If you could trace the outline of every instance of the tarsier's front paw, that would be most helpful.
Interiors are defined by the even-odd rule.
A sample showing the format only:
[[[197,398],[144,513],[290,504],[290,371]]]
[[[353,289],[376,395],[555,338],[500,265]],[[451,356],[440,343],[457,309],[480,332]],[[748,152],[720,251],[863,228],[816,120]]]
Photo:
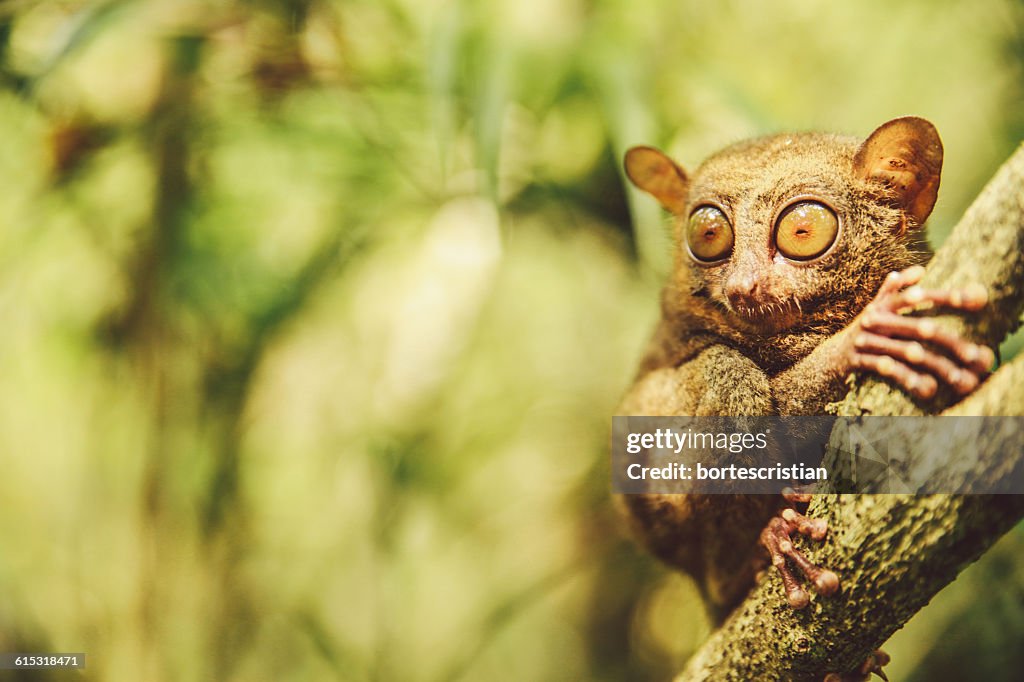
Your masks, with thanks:
[[[968,394],[980,384],[994,362],[994,354],[990,348],[972,343],[939,327],[935,321],[926,317],[906,317],[904,313],[929,307],[937,307],[967,311],[978,311],[987,304],[987,293],[982,286],[968,287],[962,290],[930,290],[917,286],[924,274],[924,267],[916,266],[888,276],[875,297],[854,322],[852,345],[849,356],[851,370],[871,371],[893,381],[918,399],[930,399],[937,393],[939,380],[949,386],[960,396]]]
[[[839,578],[833,571],[819,567],[804,556],[793,544],[791,538],[793,533],[797,532],[817,541],[823,540],[827,533],[827,523],[821,519],[812,519],[799,512],[792,506],[781,511],[778,516],[772,518],[761,534],[761,542],[769,552],[772,563],[781,575],[788,602],[795,609],[804,608],[809,602],[809,596],[788,566],[787,560],[792,561],[811,582],[820,595],[831,595],[839,589]],[[804,493],[786,492],[782,494],[789,504],[806,506],[812,496]]]

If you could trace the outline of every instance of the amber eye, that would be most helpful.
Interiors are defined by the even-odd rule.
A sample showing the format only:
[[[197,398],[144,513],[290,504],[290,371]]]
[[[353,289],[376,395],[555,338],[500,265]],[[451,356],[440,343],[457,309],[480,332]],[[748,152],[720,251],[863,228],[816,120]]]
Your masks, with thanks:
[[[835,213],[825,205],[812,201],[803,201],[788,207],[779,217],[776,228],[776,244],[779,252],[787,258],[795,260],[807,260],[817,257],[826,251],[836,239],[839,223]]]
[[[702,206],[693,212],[690,217],[687,229],[687,242],[691,253],[697,260],[708,262],[720,260],[728,256],[732,249],[734,240],[733,230],[726,216],[717,208],[710,206]]]

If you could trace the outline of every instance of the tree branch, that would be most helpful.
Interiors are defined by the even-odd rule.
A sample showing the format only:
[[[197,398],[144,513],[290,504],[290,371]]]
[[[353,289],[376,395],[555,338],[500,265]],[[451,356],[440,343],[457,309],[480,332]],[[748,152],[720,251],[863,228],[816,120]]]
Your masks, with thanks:
[[[817,495],[809,514],[827,519],[832,530],[824,545],[802,547],[814,560],[837,571],[843,580],[840,594],[814,600],[806,610],[792,611],[774,574],[764,580],[689,662],[676,681],[775,679],[820,681],[828,672],[854,669],[1024,515],[1024,496],[1010,495]],[[935,319],[975,341],[996,345],[1019,324],[1024,300],[1024,152],[1023,144],[987,185],[929,265],[923,286],[959,287],[980,282],[990,293],[990,305],[982,313],[959,317],[944,314]],[[941,395],[929,405],[917,404],[882,380],[865,378],[856,380],[846,398],[836,407],[841,415],[916,415],[942,412],[953,398]],[[1024,356],[1001,368],[970,397],[943,414],[1024,415]],[[1019,448],[1004,449],[1008,439],[1019,439],[1020,434],[995,431],[965,439],[958,452],[970,459],[970,472],[982,479],[1022,473],[1024,459]],[[926,467],[927,453],[914,453],[912,443],[910,461]]]

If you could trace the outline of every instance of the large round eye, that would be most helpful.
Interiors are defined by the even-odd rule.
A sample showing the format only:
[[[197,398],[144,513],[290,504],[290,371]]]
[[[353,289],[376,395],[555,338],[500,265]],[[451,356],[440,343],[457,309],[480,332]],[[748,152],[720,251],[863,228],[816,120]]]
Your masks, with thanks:
[[[687,229],[687,241],[691,254],[700,261],[709,262],[720,260],[728,256],[732,249],[734,241],[733,230],[728,220],[721,210],[712,206],[702,206],[691,214]]]
[[[817,257],[826,251],[836,239],[839,223],[835,213],[825,205],[812,201],[803,201],[788,207],[780,216],[777,222],[775,239],[778,251],[787,258],[795,260],[807,260]]]

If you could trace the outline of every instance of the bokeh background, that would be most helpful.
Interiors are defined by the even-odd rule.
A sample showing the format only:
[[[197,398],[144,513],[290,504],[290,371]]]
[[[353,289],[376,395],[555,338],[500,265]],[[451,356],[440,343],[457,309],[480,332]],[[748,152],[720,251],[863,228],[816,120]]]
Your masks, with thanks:
[[[624,537],[609,499],[606,456],[609,421],[657,313],[657,289],[669,263],[665,221],[653,201],[625,189],[617,160],[631,143],[660,144],[690,169],[711,151],[746,136],[789,129],[827,129],[865,136],[886,119],[912,113],[932,119],[946,143],[946,166],[931,235],[938,244],[982,185],[1024,136],[1024,7],[1008,0],[868,0],[860,3],[644,0],[258,0],[14,1],[0,7],[0,651],[87,651],[86,671],[7,675],[10,680],[655,680],[669,677],[709,632],[691,583],[654,565]],[[891,641],[893,679],[1014,679],[1024,664],[1024,534],[1018,528]]]

